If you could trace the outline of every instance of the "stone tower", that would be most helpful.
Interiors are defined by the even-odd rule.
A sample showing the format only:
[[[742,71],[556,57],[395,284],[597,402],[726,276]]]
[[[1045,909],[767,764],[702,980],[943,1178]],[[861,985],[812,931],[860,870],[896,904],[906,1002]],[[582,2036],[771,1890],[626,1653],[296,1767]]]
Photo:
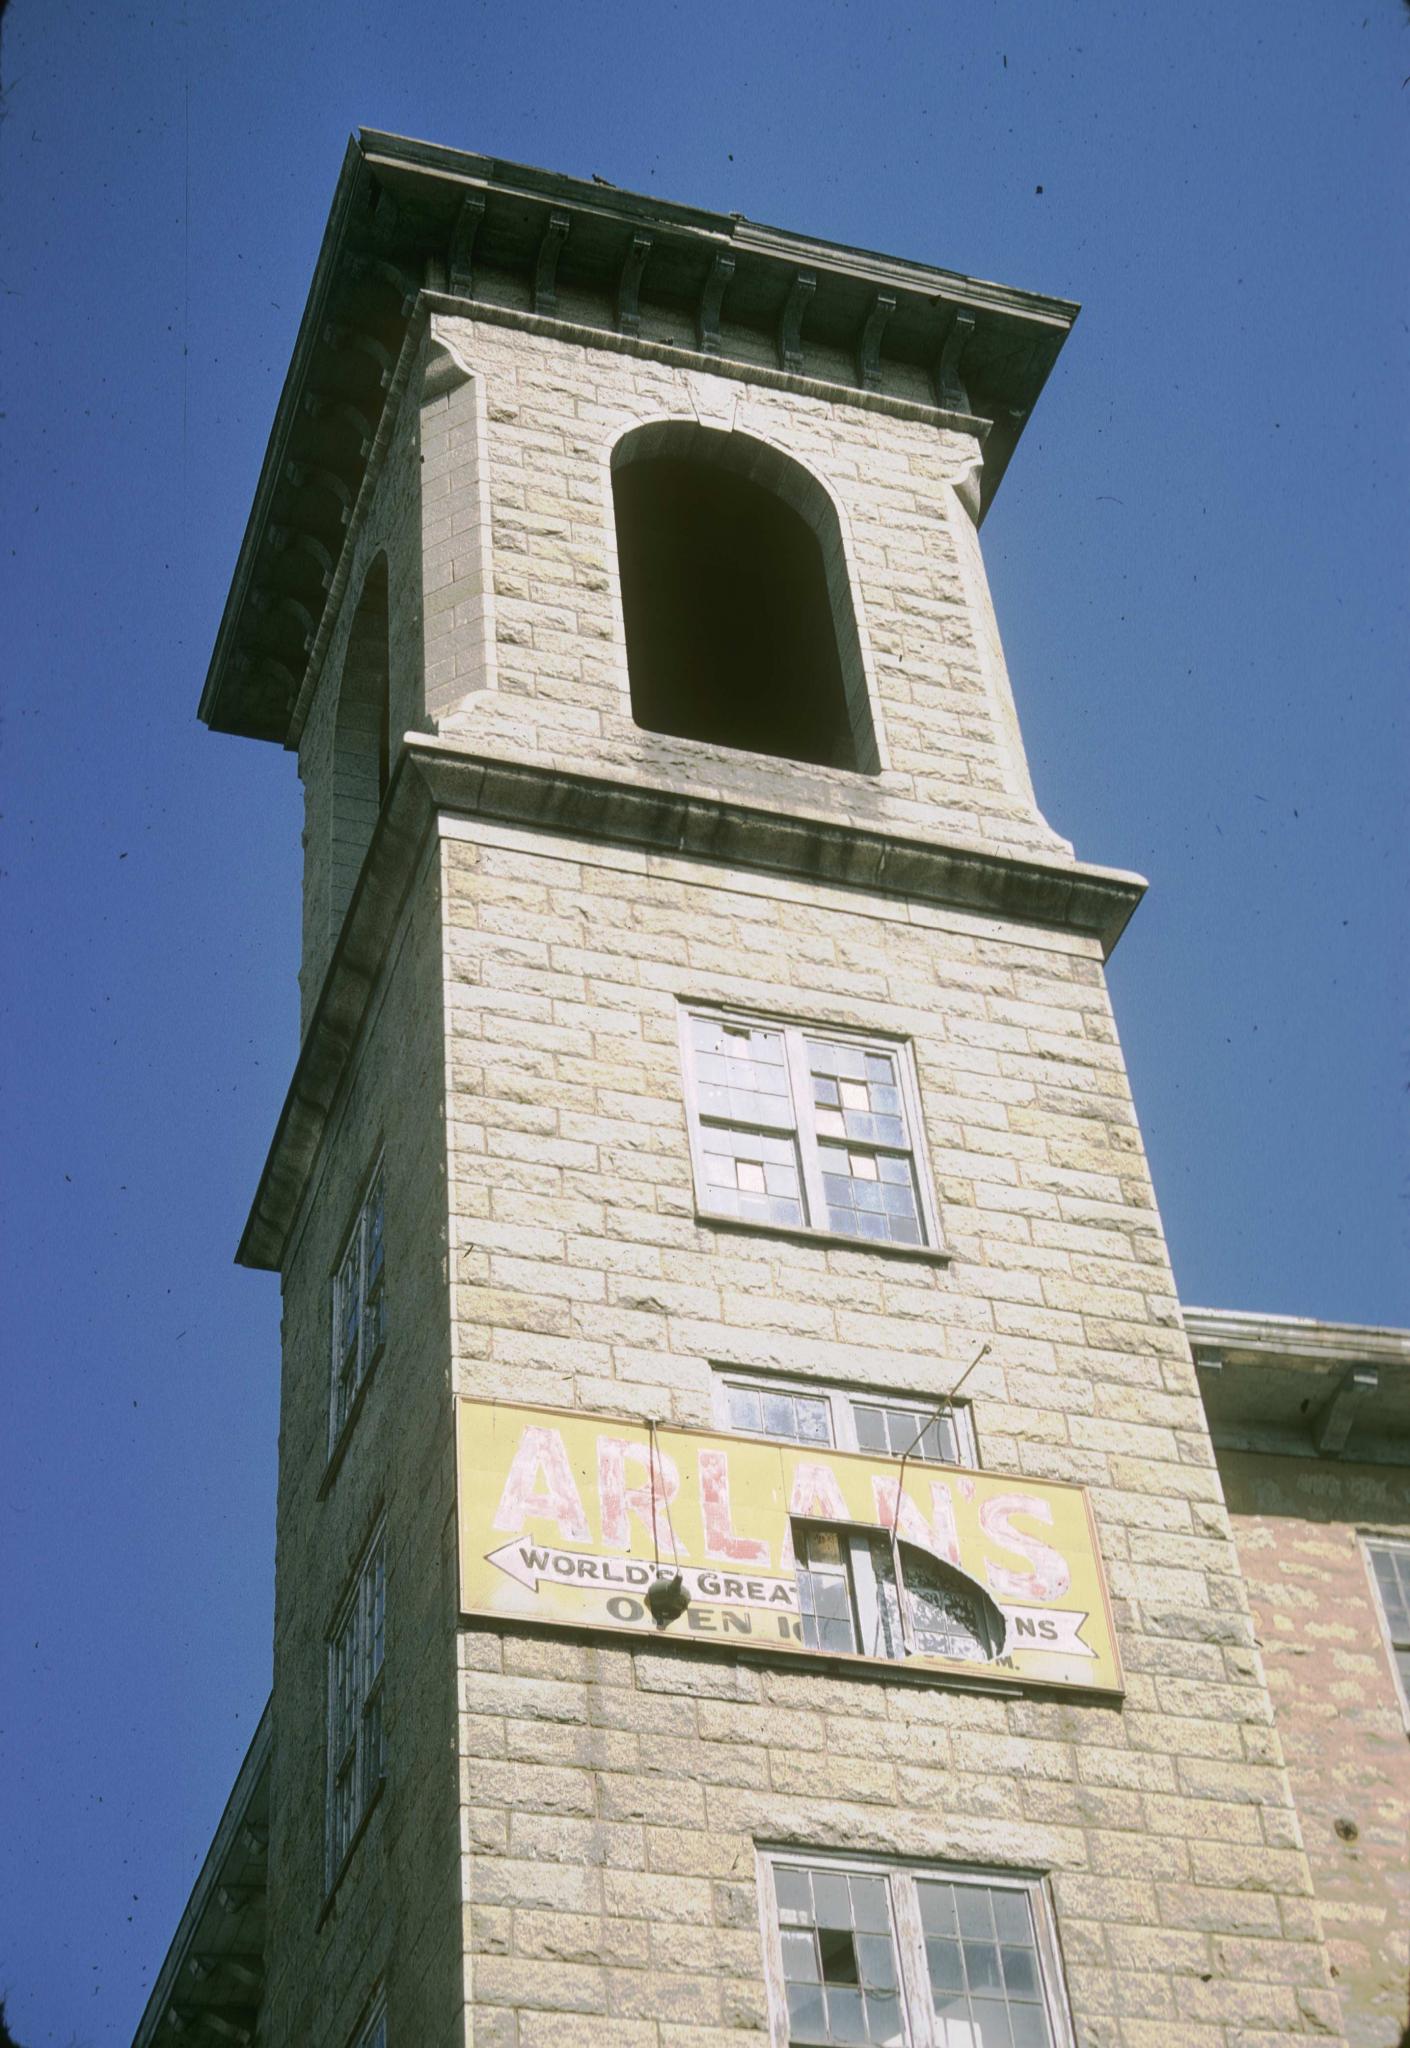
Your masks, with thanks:
[[[283,1275],[284,1344],[263,1998],[242,2024],[270,2048],[712,2048],[865,2041],[956,2048],[1231,2048],[1338,2030],[1305,1864],[1102,972],[1142,883],[1077,861],[1036,807],[979,550],[978,527],[1075,314],[1071,304],[483,158],[365,132],[349,149],[201,707],[208,724],[294,748],[306,794],[302,1047],[239,1255]]]

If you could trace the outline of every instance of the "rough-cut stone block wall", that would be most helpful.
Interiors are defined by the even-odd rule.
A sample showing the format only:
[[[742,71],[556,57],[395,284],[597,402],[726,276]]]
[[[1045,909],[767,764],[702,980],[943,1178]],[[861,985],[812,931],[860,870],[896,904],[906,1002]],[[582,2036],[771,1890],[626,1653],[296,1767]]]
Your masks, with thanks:
[[[1069,851],[1037,814],[972,526],[958,495],[979,454],[973,439],[919,421],[601,346],[479,319],[436,316],[429,344],[436,412],[424,424],[436,438],[427,534],[428,702],[440,730],[473,747],[771,804],[783,786],[790,809],[843,810],[856,821],[1051,855]],[[632,722],[609,471],[612,446],[633,427],[668,418],[753,435],[805,466],[830,490],[841,524],[884,769],[877,777],[791,763],[784,772],[752,755],[646,733]],[[484,517],[490,518],[489,564],[482,549]],[[474,388],[452,388],[456,373],[474,378]]]
[[[454,1377],[461,1392],[708,1425],[712,1361],[813,1373],[919,1394],[944,1392],[986,1337],[994,1350],[970,1381],[982,1463],[1089,1487],[1126,1663],[1125,1703],[1020,1697],[771,1664],[721,1652],[465,1626],[461,1633],[461,1786],[476,2048],[562,2048],[580,2042],[742,2048],[765,2028],[755,1877],[756,1843],[782,1842],[1049,1871],[1080,2040],[1139,2048],[1249,2048],[1340,2026],[1264,1681],[1096,951],[1080,939],[682,862],[447,820],[444,859]],[[910,1036],[949,1264],[696,1222],[677,1041],[679,998]]]
[[[449,1402],[445,1269],[444,1046],[440,1012],[441,950],[437,863],[431,857],[393,942],[309,1187],[286,1263],[276,1578],[273,1799],[267,2010],[267,2048],[342,2048],[377,1977],[386,1977],[393,2039],[454,2048],[462,2045],[454,1732],[453,1454],[446,1419]],[[386,1518],[387,1612],[385,1699],[388,1782],[325,1914],[326,1644],[351,1572],[382,1510]],[[331,1276],[379,1150],[385,1153],[388,1340],[328,1481]]]
[[[1405,1470],[1221,1450],[1219,1463],[1298,1808],[1349,2041],[1357,2048],[1395,2048],[1410,2018],[1410,1746],[1357,1530],[1405,1539],[1410,1530]]]

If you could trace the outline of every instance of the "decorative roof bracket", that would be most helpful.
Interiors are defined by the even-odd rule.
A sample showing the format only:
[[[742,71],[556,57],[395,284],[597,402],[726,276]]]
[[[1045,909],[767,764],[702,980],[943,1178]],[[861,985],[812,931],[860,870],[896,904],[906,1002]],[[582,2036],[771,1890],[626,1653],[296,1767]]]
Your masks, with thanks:
[[[1318,1456],[1339,1456],[1343,1453],[1362,1404],[1366,1397],[1376,1391],[1379,1385],[1379,1369],[1370,1363],[1350,1366],[1312,1427],[1312,1441]]]
[[[735,258],[717,250],[701,293],[697,316],[697,338],[700,352],[715,356],[720,353],[720,323],[723,298],[736,269]]]
[[[803,320],[816,289],[817,282],[816,273],[800,270],[794,275],[781,315],[778,339],[779,366],[786,373],[801,374],[805,368],[801,333]]]
[[[474,194],[465,196],[450,239],[447,264],[449,290],[456,296],[473,297],[473,254],[476,237],[483,222],[485,211],[485,199]]]
[[[976,324],[973,314],[957,311],[946,335],[934,373],[934,386],[937,404],[943,409],[968,413],[970,409],[969,397],[961,376],[962,358]]]
[[[556,279],[559,257],[570,228],[570,216],[554,210],[550,215],[537,255],[533,283],[533,310],[535,314],[550,315],[555,311],[557,300]]]
[[[624,257],[617,290],[615,315],[618,332],[636,337],[640,331],[640,290],[643,273],[653,245],[653,237],[641,231],[633,233]]]
[[[895,293],[877,292],[874,298],[858,344],[858,378],[862,388],[872,392],[882,390],[880,360],[881,340],[886,327],[896,310],[897,302]]]

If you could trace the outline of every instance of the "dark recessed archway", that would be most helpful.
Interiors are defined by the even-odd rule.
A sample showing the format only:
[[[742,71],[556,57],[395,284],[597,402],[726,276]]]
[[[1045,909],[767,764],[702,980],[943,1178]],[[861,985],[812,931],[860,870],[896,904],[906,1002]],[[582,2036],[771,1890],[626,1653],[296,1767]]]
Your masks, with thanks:
[[[672,421],[638,429],[613,451],[613,491],[633,717],[647,730],[800,761],[874,772],[878,763],[843,546],[832,501],[814,477],[778,452],[746,436]]]

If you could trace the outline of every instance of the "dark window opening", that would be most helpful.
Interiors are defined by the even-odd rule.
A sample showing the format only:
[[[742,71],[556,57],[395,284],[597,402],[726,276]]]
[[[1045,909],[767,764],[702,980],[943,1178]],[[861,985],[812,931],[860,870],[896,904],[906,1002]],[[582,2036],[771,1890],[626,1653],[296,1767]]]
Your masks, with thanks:
[[[874,769],[869,730],[860,748],[853,702],[863,689],[856,657],[849,691],[823,548],[810,521],[774,491],[723,463],[664,453],[632,459],[614,470],[613,481],[633,717],[646,730],[769,755],[849,769]]]

